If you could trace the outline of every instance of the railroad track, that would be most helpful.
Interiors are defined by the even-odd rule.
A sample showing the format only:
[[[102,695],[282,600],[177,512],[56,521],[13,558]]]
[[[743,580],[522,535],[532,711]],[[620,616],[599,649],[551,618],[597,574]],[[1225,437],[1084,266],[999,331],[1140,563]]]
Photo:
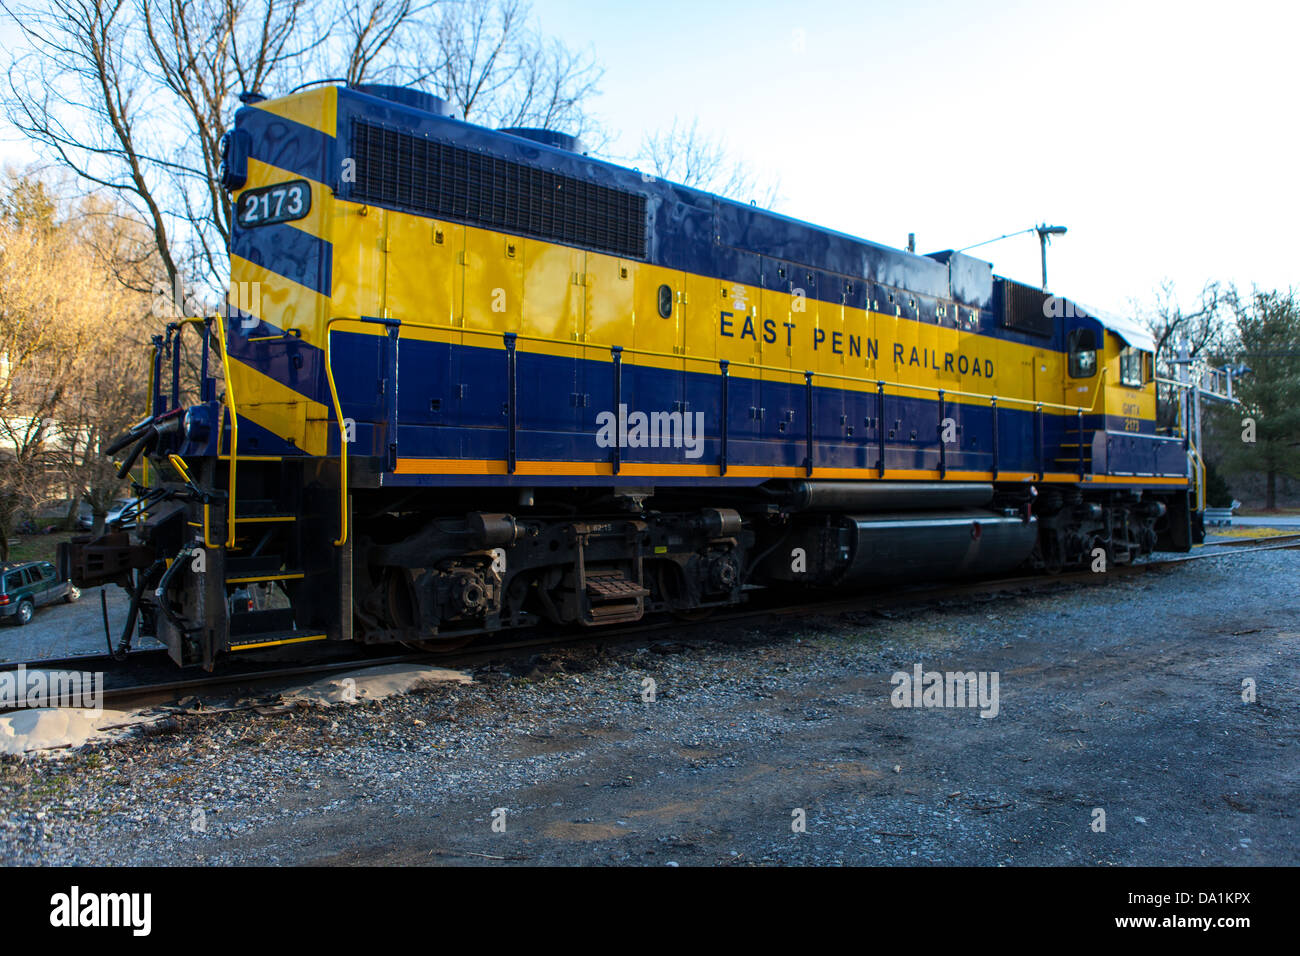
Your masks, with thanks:
[[[1205,544],[1193,553],[1146,559],[1130,565],[1116,565],[1104,573],[1081,571],[919,586],[884,593],[868,592],[844,598],[786,603],[782,595],[768,592],[742,608],[690,622],[670,617],[589,631],[543,627],[531,629],[518,639],[473,644],[448,652],[402,650],[395,653],[364,653],[333,660],[274,665],[234,662],[218,673],[188,674],[177,669],[163,649],[135,650],[120,662],[106,654],[0,663],[0,674],[18,670],[103,672],[105,701],[122,702],[217,687],[231,687],[401,663],[428,663],[463,668],[546,649],[558,650],[583,645],[614,645],[642,639],[647,635],[671,631],[675,638],[684,638],[707,627],[815,614],[822,616],[935,605],[961,599],[990,601],[1005,597],[1099,585],[1193,561],[1267,551],[1300,549],[1300,533]]]

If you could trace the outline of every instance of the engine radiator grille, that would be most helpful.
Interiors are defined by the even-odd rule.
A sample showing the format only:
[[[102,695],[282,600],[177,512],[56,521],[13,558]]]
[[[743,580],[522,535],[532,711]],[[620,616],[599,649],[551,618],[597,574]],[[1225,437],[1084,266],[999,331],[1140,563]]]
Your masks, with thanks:
[[[1009,280],[1004,280],[1004,297],[1002,323],[1004,327],[1025,333],[1045,338],[1052,338],[1056,321],[1046,308],[1047,294],[1038,289]]]
[[[507,232],[526,235],[627,257],[646,257],[646,200],[643,196],[356,120],[351,128],[351,155],[356,161],[356,179],[349,196],[354,200]]]

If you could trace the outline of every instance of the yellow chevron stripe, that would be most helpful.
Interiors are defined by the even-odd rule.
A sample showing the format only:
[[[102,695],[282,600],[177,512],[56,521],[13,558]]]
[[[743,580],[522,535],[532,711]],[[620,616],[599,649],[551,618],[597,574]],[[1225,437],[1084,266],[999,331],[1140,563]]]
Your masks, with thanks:
[[[337,87],[324,86],[255,104],[256,108],[311,128],[332,137],[337,136]]]
[[[309,213],[304,218],[284,223],[326,242],[330,241],[333,197],[331,190],[326,186],[313,180],[250,157],[248,161],[248,177],[245,189],[252,189],[275,184],[301,180],[307,182],[311,189],[311,201]],[[237,205],[239,193],[232,199]]]
[[[295,329],[301,332],[305,341],[312,341],[312,336],[329,313],[330,300],[311,289],[236,255],[231,255],[231,279],[234,293],[227,296],[231,304],[265,321],[285,330]]]
[[[326,453],[326,424],[329,414],[325,406],[309,399],[285,385],[233,357],[228,364],[236,396],[255,396],[257,401],[239,400],[238,411],[240,415],[284,439],[290,439],[308,454],[320,456]]]

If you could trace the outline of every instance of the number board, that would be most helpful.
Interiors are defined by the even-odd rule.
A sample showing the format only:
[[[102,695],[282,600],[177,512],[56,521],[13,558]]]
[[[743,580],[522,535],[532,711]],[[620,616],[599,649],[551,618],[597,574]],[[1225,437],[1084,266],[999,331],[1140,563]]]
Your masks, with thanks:
[[[248,228],[290,221],[304,218],[310,210],[311,200],[310,186],[304,179],[245,191],[237,199],[237,221],[240,226]]]

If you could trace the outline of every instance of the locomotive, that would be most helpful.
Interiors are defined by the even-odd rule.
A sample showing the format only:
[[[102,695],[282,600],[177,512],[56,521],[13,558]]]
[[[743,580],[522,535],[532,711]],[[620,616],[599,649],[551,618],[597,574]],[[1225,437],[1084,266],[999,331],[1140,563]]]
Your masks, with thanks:
[[[392,642],[447,649],[487,632],[539,624],[594,626],[735,605],[757,588],[864,589],[883,583],[1130,560],[1153,549],[1188,550],[1199,535],[1200,464],[1186,437],[1157,430],[1152,338],[1134,323],[994,274],[990,263],[952,250],[924,256],[869,242],[592,158],[570,136],[533,128],[487,129],[454,118],[443,100],[408,87],[320,85],[270,100],[248,93],[223,144],[222,186],[231,193],[230,294],[222,315],[174,322],[154,342],[149,414],[108,450],[140,472],[136,527],[69,543],[59,561],[79,586],[116,582],[132,594],[123,645],[137,632],[158,637],[178,665],[210,668],[231,656]],[[197,395],[180,387],[182,342],[193,333],[202,344]]]

